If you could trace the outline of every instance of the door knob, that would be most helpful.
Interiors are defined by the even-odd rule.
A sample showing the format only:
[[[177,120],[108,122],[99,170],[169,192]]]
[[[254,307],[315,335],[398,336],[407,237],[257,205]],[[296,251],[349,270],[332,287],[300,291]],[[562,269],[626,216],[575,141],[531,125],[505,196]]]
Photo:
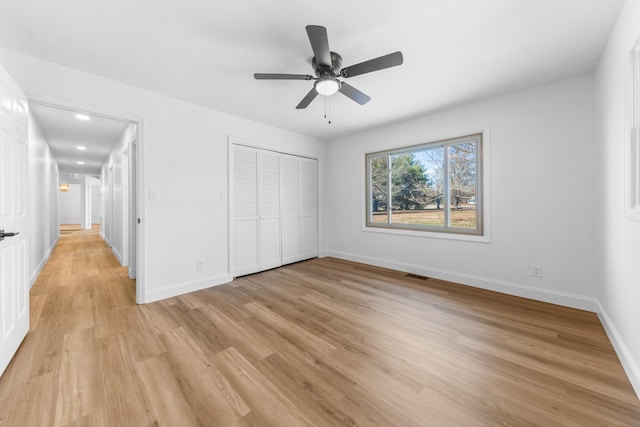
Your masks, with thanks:
[[[0,241],[4,240],[5,237],[11,237],[16,235],[20,233],[18,232],[4,232],[4,230],[0,230]]]

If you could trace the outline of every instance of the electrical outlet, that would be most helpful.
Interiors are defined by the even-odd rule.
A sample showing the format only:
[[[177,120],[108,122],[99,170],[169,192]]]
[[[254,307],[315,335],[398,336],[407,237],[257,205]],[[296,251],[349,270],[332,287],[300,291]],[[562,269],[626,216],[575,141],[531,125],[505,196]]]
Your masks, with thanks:
[[[540,265],[533,265],[532,263],[531,268],[531,275],[534,277],[542,278],[542,266]]]
[[[202,259],[197,259],[196,262],[196,266],[197,270],[203,270],[204,268],[204,260]]]

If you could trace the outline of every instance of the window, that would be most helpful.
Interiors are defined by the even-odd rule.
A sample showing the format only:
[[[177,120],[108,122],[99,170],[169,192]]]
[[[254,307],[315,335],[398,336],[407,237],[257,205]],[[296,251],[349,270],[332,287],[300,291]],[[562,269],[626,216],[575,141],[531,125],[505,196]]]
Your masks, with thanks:
[[[482,146],[482,133],[440,141],[393,150],[366,154],[367,194],[367,227],[371,227],[465,234],[470,235],[482,235],[482,164],[481,160]]]

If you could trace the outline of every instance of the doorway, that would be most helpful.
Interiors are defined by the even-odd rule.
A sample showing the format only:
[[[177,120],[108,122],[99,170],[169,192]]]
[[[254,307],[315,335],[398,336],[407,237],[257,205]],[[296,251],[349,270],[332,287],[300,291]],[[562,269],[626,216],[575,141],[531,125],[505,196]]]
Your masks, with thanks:
[[[139,271],[141,251],[141,232],[138,219],[140,201],[138,186],[141,182],[138,175],[141,169],[137,163],[141,160],[140,150],[141,146],[140,125],[142,121],[125,115],[119,116],[76,105],[54,104],[31,98],[30,107],[34,118],[45,137],[56,159],[59,172],[58,186],[68,184],[67,188],[80,192],[80,207],[73,208],[80,211],[79,229],[88,230],[99,230],[102,237],[122,266],[127,268],[129,276],[135,280],[136,302],[141,303],[143,282]],[[57,190],[59,211],[55,213],[60,219],[61,225],[67,217],[63,202],[68,195]]]

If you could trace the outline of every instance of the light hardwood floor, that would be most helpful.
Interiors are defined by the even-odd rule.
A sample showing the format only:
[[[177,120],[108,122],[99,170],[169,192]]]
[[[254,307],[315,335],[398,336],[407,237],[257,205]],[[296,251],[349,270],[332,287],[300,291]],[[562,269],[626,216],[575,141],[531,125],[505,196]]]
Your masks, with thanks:
[[[139,307],[134,302],[134,284],[95,232],[73,232],[61,238],[57,248],[31,291],[31,330],[0,382],[0,426],[198,426],[302,425],[445,426],[593,426],[640,425],[640,405],[595,314],[503,295],[445,282],[409,277],[402,273],[329,258],[313,260],[243,278],[229,284]]]

